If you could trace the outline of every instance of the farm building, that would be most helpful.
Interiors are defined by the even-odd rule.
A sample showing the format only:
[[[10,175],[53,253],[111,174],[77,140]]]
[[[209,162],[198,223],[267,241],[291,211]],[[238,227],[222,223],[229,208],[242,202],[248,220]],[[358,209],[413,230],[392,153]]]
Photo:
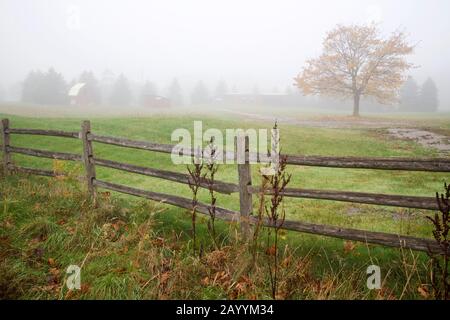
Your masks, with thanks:
[[[98,103],[98,96],[93,88],[91,88],[88,84],[80,82],[81,83],[77,83],[71,87],[68,93],[71,105],[92,105]]]
[[[147,94],[142,96],[141,104],[143,107],[156,108],[166,108],[170,107],[171,104],[169,99],[158,95]]]

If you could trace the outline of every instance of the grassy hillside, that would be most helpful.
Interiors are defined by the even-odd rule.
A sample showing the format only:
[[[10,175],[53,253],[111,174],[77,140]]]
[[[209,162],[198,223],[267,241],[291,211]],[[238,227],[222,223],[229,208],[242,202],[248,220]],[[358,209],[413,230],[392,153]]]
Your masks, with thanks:
[[[3,295],[25,298],[267,298],[269,293],[264,250],[260,254],[256,265],[250,273],[245,248],[235,238],[234,225],[218,223],[224,248],[213,250],[203,223],[199,231],[204,248],[203,257],[192,256],[190,236],[190,216],[183,210],[122,195],[105,193],[99,207],[93,207],[86,198],[83,188],[77,181],[60,181],[44,178],[14,176],[2,179],[1,246],[2,258],[0,287],[9,289]],[[321,237],[285,232],[280,243],[283,253],[284,269],[281,298],[419,298],[418,287],[428,283],[425,255]],[[290,154],[352,156],[403,156],[412,157],[437,156],[435,152],[408,141],[393,140],[384,135],[382,130],[354,129],[302,128],[291,125],[281,125],[282,150]],[[431,237],[431,225],[424,219],[425,211],[314,200],[286,199],[285,204],[288,219],[417,236]],[[293,174],[292,187],[433,196],[450,177],[446,174],[412,173],[389,171],[316,168],[288,166],[288,172]],[[269,124],[228,117],[224,120],[214,116],[187,116],[157,115],[147,118],[93,118],[92,129],[95,133],[171,144],[170,133],[177,128],[193,129],[193,120],[203,119],[204,128],[269,128]],[[103,145],[94,143],[94,155],[103,158],[186,173],[185,165],[172,165],[169,155]],[[145,189],[190,197],[188,186],[97,167],[97,178]],[[81,141],[52,137],[13,135],[11,145],[81,153]],[[11,127],[78,130],[82,119],[68,118],[30,118],[10,116]],[[80,166],[14,154],[14,161],[23,166],[49,168],[62,166],[74,174],[83,172]],[[83,264],[82,282],[85,290],[68,293],[63,284],[65,268],[70,264]],[[381,266],[384,290],[377,292],[366,290],[365,268],[372,262]],[[221,165],[217,179],[237,183],[237,168],[233,165]],[[218,206],[238,210],[238,195],[218,196]],[[258,166],[253,165],[254,184],[258,184]],[[206,202],[208,197],[205,190],[199,197]]]

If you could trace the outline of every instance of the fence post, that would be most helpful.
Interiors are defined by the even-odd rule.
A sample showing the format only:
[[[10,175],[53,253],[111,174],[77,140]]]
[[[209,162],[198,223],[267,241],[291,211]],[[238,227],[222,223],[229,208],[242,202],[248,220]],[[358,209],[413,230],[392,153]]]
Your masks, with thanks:
[[[95,200],[96,194],[95,188],[93,182],[96,176],[95,167],[93,160],[93,153],[92,142],[88,139],[88,135],[91,130],[90,121],[83,121],[81,128],[80,137],[83,142],[83,158],[86,174],[87,183],[88,191],[91,197]]]
[[[238,159],[237,152],[239,152],[239,144],[244,143],[245,157],[245,161],[241,165],[238,161],[239,190],[240,204],[240,226],[242,235],[244,239],[248,239],[249,233],[250,232],[249,217],[252,213],[252,194],[248,190],[248,186],[251,186],[251,170],[249,160],[249,135],[243,136],[238,136],[235,141],[237,141],[235,149],[235,159]]]
[[[3,142],[2,147],[3,155],[3,159],[4,175],[8,175],[10,172],[8,165],[12,163],[11,154],[8,149],[10,145],[10,135],[8,131],[9,129],[9,119],[2,119],[2,134]]]

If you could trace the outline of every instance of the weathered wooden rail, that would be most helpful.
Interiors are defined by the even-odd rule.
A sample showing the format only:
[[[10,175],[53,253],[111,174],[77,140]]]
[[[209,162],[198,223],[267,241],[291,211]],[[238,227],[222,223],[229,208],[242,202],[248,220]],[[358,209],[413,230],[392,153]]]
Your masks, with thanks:
[[[80,132],[71,132],[67,131],[17,128],[9,128],[9,119],[2,119],[3,153],[3,168],[6,175],[15,172],[52,177],[60,174],[49,170],[23,167],[13,164],[12,154],[17,154],[61,160],[80,161],[84,163],[86,173],[85,178],[90,194],[95,197],[97,187],[165,203],[187,209],[191,209],[192,199],[139,189],[101,180],[96,177],[95,166],[99,166],[162,179],[183,184],[189,184],[189,175],[182,173],[140,166],[94,157],[93,142],[163,153],[172,153],[173,145],[97,135],[92,133],[89,121],[83,121]],[[294,165],[339,168],[385,170],[396,170],[438,172],[450,172],[450,159],[442,158],[392,158],[332,157],[287,155],[287,164]],[[421,251],[439,252],[440,250],[433,240],[380,232],[360,230],[285,220],[282,226],[283,229],[393,247],[404,248]],[[262,192],[259,187],[252,186],[250,158],[262,162],[263,156],[248,151],[248,137],[243,137],[246,150],[246,162],[238,165],[238,184],[219,181],[215,181],[213,188],[217,192],[225,194],[239,193],[240,203],[240,212],[218,207],[216,211],[216,218],[239,223],[244,236],[248,235],[251,225],[257,223],[256,217],[252,216],[252,195]],[[434,210],[438,209],[435,197],[426,197],[338,191],[289,188],[283,192],[286,197],[302,198],[349,202],[376,205],[401,207],[417,209]],[[77,154],[11,146],[10,134],[40,135],[80,139],[83,143],[83,154]],[[209,215],[208,204],[199,203],[198,212]],[[223,159],[235,159],[235,152],[226,152]],[[208,180],[202,180],[201,187],[208,188]],[[268,220],[261,221],[265,226],[274,227]],[[191,149],[187,155],[194,156]],[[270,194],[271,190],[265,190],[265,194]]]

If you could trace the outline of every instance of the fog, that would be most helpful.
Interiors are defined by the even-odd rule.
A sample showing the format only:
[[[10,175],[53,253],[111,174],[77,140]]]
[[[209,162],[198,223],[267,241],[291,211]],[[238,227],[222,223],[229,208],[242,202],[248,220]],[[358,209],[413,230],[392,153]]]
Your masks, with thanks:
[[[28,0],[0,0],[0,84],[10,98],[14,96],[14,90],[32,69],[46,70],[52,66],[69,81],[78,77],[83,70],[92,70],[99,79],[105,70],[111,70],[116,75],[123,73],[132,81],[140,83],[150,79],[162,89],[174,78],[178,79],[183,89],[187,90],[201,79],[212,89],[221,78],[241,92],[249,91],[256,86],[263,91],[284,91],[304,65],[305,60],[319,55],[324,34],[338,24],[377,22],[383,32],[387,34],[399,28],[408,32],[410,42],[417,44],[415,53],[407,58],[419,67],[409,72],[419,83],[432,76],[439,90],[440,109],[450,109],[450,18],[450,2],[446,0],[347,1],[319,0],[312,1],[280,0],[275,1],[253,0],[242,1],[184,0],[145,1],[131,0],[104,1]]]

